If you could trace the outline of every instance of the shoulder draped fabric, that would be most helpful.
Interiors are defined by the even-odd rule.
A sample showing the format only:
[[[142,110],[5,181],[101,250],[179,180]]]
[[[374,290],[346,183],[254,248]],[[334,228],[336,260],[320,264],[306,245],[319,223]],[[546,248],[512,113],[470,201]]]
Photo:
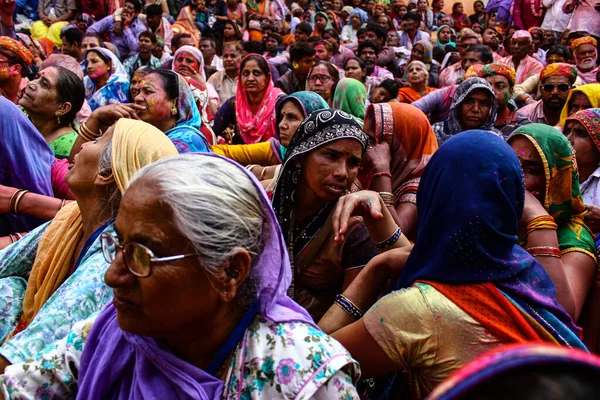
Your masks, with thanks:
[[[574,372],[579,370],[583,374],[591,374],[596,380],[600,380],[600,358],[580,350],[545,344],[533,344],[529,343],[505,346],[480,356],[466,365],[437,387],[427,399],[434,400],[456,400],[464,398],[483,385],[492,381],[496,381],[505,374],[518,375],[521,371],[525,372],[542,368],[552,369],[556,367]]]
[[[301,108],[303,117],[305,118],[317,110],[330,108],[327,103],[320,95],[313,92],[307,91],[299,91],[286,96],[283,96],[278,99],[275,110],[276,119],[275,124],[275,134],[274,138],[271,142],[273,151],[280,163],[282,163],[286,153],[287,149],[280,144],[279,139],[279,124],[281,120],[281,110],[284,104],[289,101],[290,101]]]
[[[443,25],[439,27],[437,31],[437,46],[443,47],[448,45],[452,46],[456,48],[456,43],[452,41],[450,41],[446,43],[441,43],[439,38],[439,34],[442,29],[445,28],[449,28],[452,34],[455,35],[455,32],[453,28],[448,25]]]
[[[242,70],[240,69],[237,85],[237,94],[235,98],[236,105],[235,109],[236,115],[236,124],[245,144],[250,144],[268,140],[274,135],[274,111],[277,100],[283,93],[280,89],[275,87],[269,71],[268,76],[268,83],[259,107],[258,111],[255,115],[251,109],[246,89],[242,84]],[[248,54],[246,58],[251,56],[264,58],[263,56],[255,54]]]
[[[519,309],[523,315],[532,319],[562,344],[584,348],[579,338],[580,330],[556,300],[556,288],[543,268],[527,251],[518,245],[518,224],[524,208],[524,182],[520,163],[511,147],[501,138],[484,131],[467,131],[447,141],[431,158],[421,178],[417,200],[419,227],[416,241],[395,289],[407,288],[418,281],[430,281],[454,288],[454,294],[460,294],[462,287],[489,283]],[[484,314],[489,309],[473,296],[471,307],[463,310],[476,319],[475,309]],[[434,252],[431,247],[432,242],[436,244]]]
[[[404,184],[412,180],[416,185],[434,152],[438,149],[437,139],[425,114],[412,105],[400,103],[380,103],[369,105],[366,112],[365,121],[365,131],[374,138],[375,143],[388,142],[392,156],[390,171],[392,175],[392,190],[396,199],[400,197]],[[371,175],[369,174],[361,177],[361,183],[364,188],[369,188]]]
[[[72,202],[61,209],[46,230],[38,246],[37,253],[28,282],[23,305],[23,314],[17,330],[22,330],[26,328],[46,302],[73,270],[75,251],[83,234],[83,226],[80,209],[77,202]],[[116,124],[112,139],[112,169],[115,181],[121,193],[124,192],[133,174],[142,167],[156,160],[169,156],[178,154],[174,146],[164,134],[156,128],[144,122],[127,119],[120,119]]]
[[[351,19],[353,15],[357,14],[360,16],[362,24],[366,24],[367,23],[369,18],[367,12],[359,8],[354,8],[352,12],[349,15],[347,25],[351,25]]]
[[[112,66],[110,75],[105,85],[101,88],[97,88],[95,82],[89,76],[85,76],[84,80],[84,84],[86,95],[86,99],[92,111],[104,105],[118,103],[124,103],[129,101],[129,76],[117,56],[109,50],[102,48],[94,48],[87,51],[84,56],[84,69],[87,68],[87,55],[90,51],[94,51],[100,53],[111,62]]]
[[[187,6],[182,8],[175,22],[172,27],[175,34],[187,33],[191,34],[193,40],[196,47],[199,45],[199,39],[201,35],[200,31],[195,23],[195,19],[191,10],[191,6]]]
[[[101,313],[91,331],[81,358],[78,399],[91,399],[112,398],[116,399],[173,398],[175,393],[183,393],[182,398],[187,398],[211,400],[220,398],[223,391],[223,382],[205,371],[193,366],[178,358],[156,340],[122,331],[117,324],[115,307],[111,303]],[[262,252],[256,261],[258,288],[257,286],[259,312],[265,319],[275,322],[303,322],[316,327],[307,313],[285,294],[291,282],[291,268],[284,238],[280,230],[273,210],[259,181],[240,165],[215,154],[199,153],[198,157],[211,157],[231,163],[244,171],[261,195],[261,202],[266,215],[269,234],[265,235],[265,243]]]
[[[51,168],[55,159],[52,151],[43,137],[17,106],[5,98],[0,96],[0,144],[0,184],[19,189],[26,189],[32,192],[48,196],[53,196],[53,192],[51,180]],[[33,229],[44,222],[39,219],[23,215],[3,214],[0,218],[0,237],[16,232],[25,232]]]
[[[572,89],[569,94],[566,101],[561,113],[559,125],[564,128],[564,124],[569,115],[569,106],[573,97],[574,93],[582,93],[586,95],[589,101],[593,108],[600,108],[600,83],[596,83],[594,84],[586,84]]]
[[[178,98],[177,103],[178,119],[174,127],[169,130],[165,133],[176,147],[179,153],[209,151],[210,147],[209,143],[204,135],[200,130],[202,123],[202,119],[200,113],[189,85],[182,76],[178,75]]]
[[[317,110],[306,118],[298,128],[290,143],[272,198],[273,208],[288,244],[288,249],[292,258],[302,250],[306,244],[310,242],[323,226],[329,214],[336,204],[337,200],[331,202],[324,207],[311,218],[311,222],[305,230],[306,235],[293,236],[293,214],[296,203],[296,192],[302,167],[296,164],[297,158],[333,141],[350,138],[359,141],[364,153],[368,143],[368,136],[364,133],[354,117],[344,111],[331,109]]]
[[[554,219],[558,226],[557,233],[560,249],[563,254],[572,251],[578,251],[589,255],[596,263],[597,257],[592,233],[583,222],[586,211],[580,191],[579,176],[574,151],[566,137],[553,127],[543,124],[534,123],[520,127],[510,136],[509,140],[518,135],[526,137],[536,147],[544,165],[546,181],[546,192],[544,198],[544,207]],[[526,237],[520,239],[525,243]]]
[[[488,117],[483,126],[479,127],[478,129],[500,133],[495,130],[494,125],[496,120],[498,107],[496,97],[490,84],[484,79],[475,77],[466,80],[458,86],[455,92],[451,106],[451,110],[447,120],[442,122],[436,123],[433,127],[440,146],[447,140],[454,135],[458,134],[464,130],[461,125],[459,119],[459,108],[462,103],[471,92],[478,89],[482,89],[489,93],[491,97],[492,105],[490,109]]]
[[[366,89],[363,83],[353,78],[342,78],[338,83],[335,90],[333,104],[333,108],[341,110],[353,116],[358,123],[362,126],[364,121],[364,117],[366,109]]]

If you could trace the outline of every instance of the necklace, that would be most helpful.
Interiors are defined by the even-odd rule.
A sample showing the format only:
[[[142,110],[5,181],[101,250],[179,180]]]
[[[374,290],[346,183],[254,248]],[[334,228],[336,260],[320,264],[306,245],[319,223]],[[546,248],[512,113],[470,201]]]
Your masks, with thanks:
[[[531,12],[534,17],[539,18],[543,16],[545,9],[543,5],[544,4],[540,4],[539,11],[536,11],[536,0],[531,0],[530,4],[530,8]]]

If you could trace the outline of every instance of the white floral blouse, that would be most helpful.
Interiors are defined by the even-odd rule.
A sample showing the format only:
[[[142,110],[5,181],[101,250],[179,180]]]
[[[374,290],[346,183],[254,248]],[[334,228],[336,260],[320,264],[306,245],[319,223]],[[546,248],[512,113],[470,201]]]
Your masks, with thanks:
[[[358,399],[355,385],[360,375],[359,365],[337,341],[316,328],[304,323],[274,323],[257,316],[238,345],[225,379],[222,399]],[[66,338],[48,347],[46,353],[39,353],[25,363],[10,365],[0,377],[0,391],[8,399],[67,399],[76,397],[79,363],[85,343],[95,318],[91,318],[75,325]]]

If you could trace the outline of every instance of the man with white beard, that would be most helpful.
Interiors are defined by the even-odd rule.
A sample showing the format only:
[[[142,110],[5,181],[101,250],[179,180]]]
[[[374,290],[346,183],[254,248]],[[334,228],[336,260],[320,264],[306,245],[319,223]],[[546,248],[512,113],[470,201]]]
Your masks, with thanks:
[[[576,63],[576,67],[578,72],[578,76],[582,79],[585,84],[596,83],[596,75],[598,71],[597,60],[598,56],[597,49],[597,40],[590,36],[587,36],[574,40],[571,46]]]

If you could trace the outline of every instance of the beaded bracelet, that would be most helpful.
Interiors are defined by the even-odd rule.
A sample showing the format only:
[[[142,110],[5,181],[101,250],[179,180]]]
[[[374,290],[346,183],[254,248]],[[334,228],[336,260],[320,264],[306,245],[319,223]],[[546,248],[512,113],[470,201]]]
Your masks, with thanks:
[[[561,258],[561,254],[560,249],[555,247],[549,246],[533,246],[526,249],[531,255],[535,257],[540,256],[545,256],[550,257]]]
[[[380,250],[383,249],[390,247],[392,245],[397,242],[400,237],[402,233],[401,228],[398,226],[394,233],[387,239],[381,242],[377,243],[375,243],[375,247]]]
[[[347,313],[356,319],[360,319],[364,314],[355,304],[342,294],[338,294],[335,299],[335,303],[343,309]]]

